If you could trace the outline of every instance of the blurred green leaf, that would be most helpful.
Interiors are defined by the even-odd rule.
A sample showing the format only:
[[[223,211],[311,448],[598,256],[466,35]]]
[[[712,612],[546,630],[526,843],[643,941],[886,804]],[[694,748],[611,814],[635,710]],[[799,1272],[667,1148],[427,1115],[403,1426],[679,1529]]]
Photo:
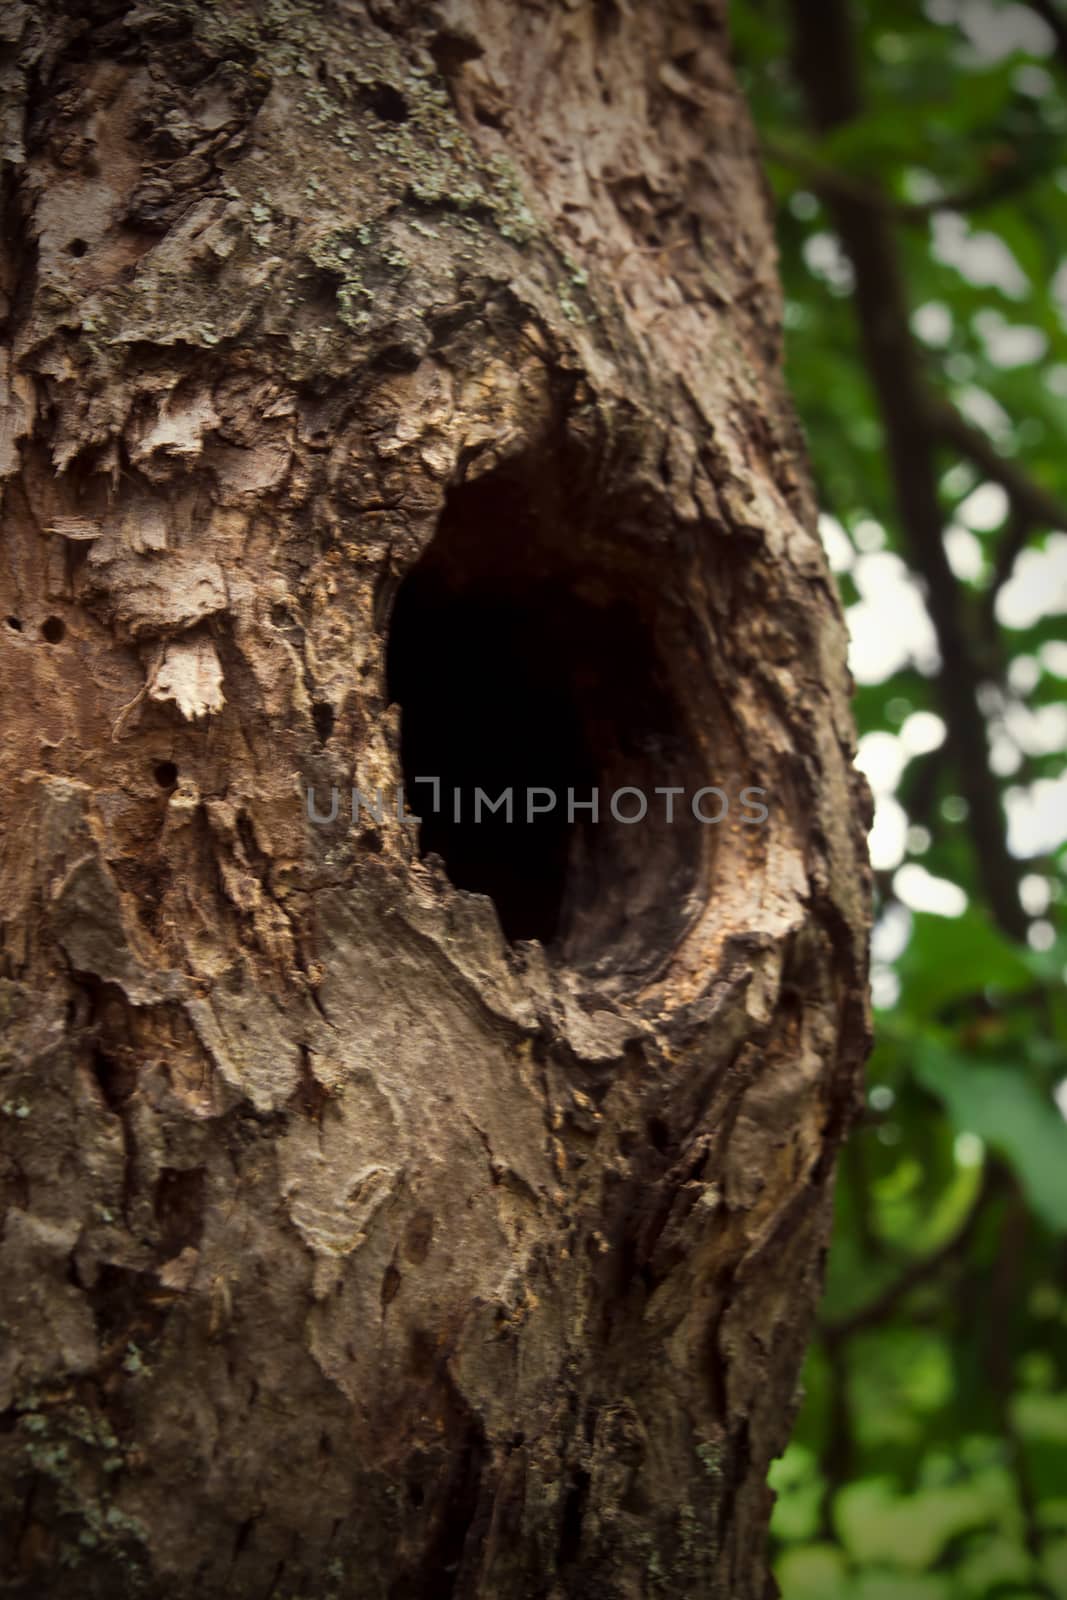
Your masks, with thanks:
[[[907,1015],[919,1021],[936,1018],[950,1002],[971,998],[990,988],[1007,995],[1031,988],[1034,979],[1025,954],[998,933],[984,915],[973,909],[958,918],[951,919],[918,912],[914,917],[911,940],[898,968],[908,996]]]
[[[891,1566],[914,1574],[934,1565],[949,1542],[967,1531],[981,1531],[1000,1521],[1010,1526],[1017,1517],[1008,1484],[996,1473],[953,1486],[925,1487],[915,1494],[901,1495],[890,1483],[878,1480],[855,1483],[843,1489],[837,1497],[836,1517],[844,1546],[858,1562]]]
[[[1056,1104],[1041,1092],[1017,1065],[993,1065],[968,1059],[926,1038],[916,1044],[915,1073],[919,1081],[944,1103],[956,1129],[976,1135],[1010,1162],[1036,1211],[1051,1228],[1067,1232],[1067,1126]]]
[[[835,1545],[824,1543],[810,1545],[786,1551],[778,1564],[778,1577],[784,1600],[851,1600],[852,1592],[844,1555]]]

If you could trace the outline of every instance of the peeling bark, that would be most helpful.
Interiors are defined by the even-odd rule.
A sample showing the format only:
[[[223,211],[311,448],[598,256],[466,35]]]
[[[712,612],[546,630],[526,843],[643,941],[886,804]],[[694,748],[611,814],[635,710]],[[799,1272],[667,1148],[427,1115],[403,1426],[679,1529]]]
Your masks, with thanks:
[[[183,0],[10,6],[3,22],[3,306],[10,350],[1,367],[3,733],[0,1468],[6,1589],[53,1597],[523,1597],[766,1596],[767,1465],[786,1442],[826,1244],[833,1168],[866,1047],[866,796],[854,771],[842,618],[819,546],[802,453],[779,377],[779,307],[768,213],[717,5],[240,3],[209,11]],[[385,802],[428,752],[460,779],[522,771],[533,751],[555,775],[619,787],[767,791],[767,821],[665,819],[465,833],[427,818],[420,833]],[[309,819],[307,790],[342,797],[334,822]]]

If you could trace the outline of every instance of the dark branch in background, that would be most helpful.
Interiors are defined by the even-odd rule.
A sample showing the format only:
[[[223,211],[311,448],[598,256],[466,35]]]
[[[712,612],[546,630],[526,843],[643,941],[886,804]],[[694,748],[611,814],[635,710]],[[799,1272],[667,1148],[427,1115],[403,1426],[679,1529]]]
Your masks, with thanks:
[[[989,1288],[990,1312],[986,1364],[998,1416],[1018,1494],[1026,1547],[1035,1568],[1029,1581],[1040,1600],[1056,1600],[1055,1591],[1041,1574],[1044,1538],[1029,1458],[1015,1421],[1011,1403],[1014,1380],[1010,1343],[1001,1336],[1000,1329],[1008,1322],[1019,1300],[1022,1285],[1021,1273],[1031,1221],[1017,1182],[1013,1181],[1001,1225],[996,1258]]]
[[[819,1508],[819,1537],[826,1542],[834,1542],[836,1535],[833,1512],[836,1495],[853,1479],[854,1435],[846,1352],[843,1344],[830,1341],[825,1346],[830,1375],[829,1396],[829,1412],[823,1448],[820,1454],[820,1466],[824,1479]]]
[[[1056,0],[1027,0],[1030,9],[1044,21],[1054,35],[1057,54],[1063,67],[1067,69],[1067,15],[1059,7]]]
[[[885,1261],[888,1257],[887,1242],[878,1230],[872,1208],[873,1179],[870,1171],[869,1148],[862,1139],[853,1138],[846,1142],[842,1150],[839,1183],[847,1184],[855,1216],[858,1237],[866,1260],[871,1261]]]
[[[932,836],[934,829],[934,809],[941,780],[946,766],[944,745],[910,762],[906,768],[898,789],[900,802],[907,816],[914,825],[925,827]],[[889,906],[900,902],[894,887],[895,869],[874,872],[874,879],[879,898],[876,904],[876,914],[880,915]]]
[[[997,596],[1011,578],[1017,560],[1028,542],[1033,530],[1033,524],[1025,513],[1013,507],[1008,524],[1000,538],[996,549],[993,573],[985,597],[991,626],[995,626],[995,604]]]
[[[1008,853],[998,785],[991,771],[978,695],[982,675],[964,627],[964,598],[947,562],[938,487],[937,443],[947,442],[1007,490],[1014,518],[997,565],[1001,584],[1032,527],[1062,523],[1062,507],[1013,463],[1003,460],[987,438],[930,393],[912,331],[892,210],[829,187],[821,192],[853,269],[861,348],[881,416],[903,538],[912,565],[923,580],[942,659],[936,687],[947,726],[947,748],[970,808],[970,829],[979,879],[997,923],[1008,935],[1024,938],[1027,922],[1018,897],[1019,868]],[[832,1528],[832,1502],[846,1478],[852,1444],[848,1389],[848,1344],[853,1335],[880,1324],[913,1290],[965,1256],[993,1193],[1004,1182],[998,1164],[990,1164],[973,1206],[960,1228],[937,1250],[908,1267],[896,1281],[866,1305],[821,1330],[831,1372],[831,1400],[823,1462],[827,1480],[820,1513],[824,1534]],[[854,53],[847,0],[825,0],[816,10],[803,0],[790,0],[795,68],[815,132],[823,134],[857,118],[863,112],[860,76]],[[1004,1398],[1001,1409],[1030,1554],[1039,1571],[1043,1544],[1028,1461]],[[1062,57],[1067,64],[1067,24],[1049,9],[1051,0],[1031,0],[1056,33]]]
[[[923,224],[939,213],[975,211],[1004,199],[1030,186],[1041,173],[1037,168],[1020,159],[1013,160],[995,172],[957,190],[930,200],[917,202],[898,201],[867,180],[828,165],[809,153],[789,146],[776,139],[764,137],[762,147],[766,158],[803,177],[824,197],[837,196],[882,212],[890,219],[911,224]]]
[[[933,833],[934,809],[939,785],[945,770],[945,749],[941,746],[909,764],[903,779],[901,800],[908,817],[916,824],[927,827]]]
[[[996,677],[1005,684],[1007,664],[996,616],[996,605],[999,594],[1010,579],[1019,556],[1028,543],[1034,527],[1027,514],[1012,504],[1008,522],[997,544],[992,577],[981,598],[981,618],[984,635],[990,654],[990,659],[996,663]]]
[[[1003,680],[1004,668],[996,619],[996,600],[1011,577],[1017,560],[1035,530],[1067,529],[1067,505],[1036,481],[1015,461],[1001,455],[987,435],[969,422],[952,405],[935,399],[931,401],[930,424],[937,434],[980,470],[985,478],[1000,485],[1008,497],[1010,512],[1009,521],[997,545],[991,580],[982,597],[981,617],[984,636],[994,662],[995,675]]]
[[[858,1333],[882,1324],[905,1297],[924,1283],[940,1275],[946,1266],[965,1257],[983,1218],[987,1203],[993,1194],[1004,1185],[1004,1173],[993,1162],[987,1167],[980,1187],[962,1224],[942,1245],[928,1255],[916,1260],[884,1290],[858,1309],[832,1322],[823,1324],[820,1335],[828,1345],[838,1344]]]
[[[896,241],[887,213],[841,193],[824,197],[855,274],[855,299],[862,349],[881,413],[903,536],[913,566],[923,580],[942,659],[937,687],[962,792],[967,800],[979,879],[998,924],[1013,937],[1024,939],[1028,923],[1018,897],[1018,867],[1009,854],[998,786],[990,770],[984,722],[976,699],[981,680],[964,627],[961,595],[944,550],[935,441],[929,422],[930,400],[913,336]],[[823,135],[861,115],[862,99],[846,0],[826,0],[816,9],[802,0],[790,0],[796,73],[816,132]]]
[[[1060,528],[1067,529],[1067,504],[1031,478],[1017,462],[1002,455],[984,432],[970,423],[950,405],[932,399],[929,408],[930,423],[938,435],[961,455],[969,460],[991,481],[998,483],[1005,491],[1014,509],[1026,518],[1031,527]]]

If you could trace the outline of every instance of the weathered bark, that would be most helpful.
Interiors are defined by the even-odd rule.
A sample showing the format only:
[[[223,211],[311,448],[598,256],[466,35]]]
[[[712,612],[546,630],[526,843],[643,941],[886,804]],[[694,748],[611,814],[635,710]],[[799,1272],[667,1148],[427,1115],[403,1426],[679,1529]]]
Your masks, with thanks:
[[[779,374],[779,308],[767,211],[717,5],[277,0],[204,9],[187,0],[89,0],[6,11],[4,303],[12,349],[3,377],[3,1044],[0,1470],[6,1588],[35,1596],[763,1597],[768,1468],[787,1436],[826,1243],[832,1169],[866,1045],[864,798],[852,770],[843,631]],[[390,810],[397,784],[431,758],[458,784],[487,777],[642,788],[653,802],[643,823],[465,832],[428,817],[423,840]],[[695,821],[687,797],[712,784],[732,797],[720,826]],[[307,818],[307,787],[344,797],[333,824]],[[387,799],[381,817],[346,814],[352,786]],[[745,785],[768,791],[763,827],[737,810]],[[685,790],[672,825],[655,786]]]

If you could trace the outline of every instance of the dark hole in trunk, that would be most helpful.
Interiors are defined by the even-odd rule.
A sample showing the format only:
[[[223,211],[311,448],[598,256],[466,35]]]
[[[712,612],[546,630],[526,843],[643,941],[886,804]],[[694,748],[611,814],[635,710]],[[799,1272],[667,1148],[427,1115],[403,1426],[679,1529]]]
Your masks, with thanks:
[[[657,586],[607,544],[614,530],[588,526],[535,471],[495,474],[451,492],[436,537],[399,589],[392,616],[387,655],[387,693],[401,708],[401,755],[408,806],[421,817],[420,852],[440,856],[455,887],[491,897],[509,940],[538,940],[577,965],[647,966],[670,949],[681,930],[703,847],[699,826],[679,802],[670,824],[656,786],[695,786],[682,775],[693,766],[686,726],[657,648]],[[439,779],[439,807],[433,810],[434,792],[427,779]],[[598,817],[588,807],[598,791]]]

